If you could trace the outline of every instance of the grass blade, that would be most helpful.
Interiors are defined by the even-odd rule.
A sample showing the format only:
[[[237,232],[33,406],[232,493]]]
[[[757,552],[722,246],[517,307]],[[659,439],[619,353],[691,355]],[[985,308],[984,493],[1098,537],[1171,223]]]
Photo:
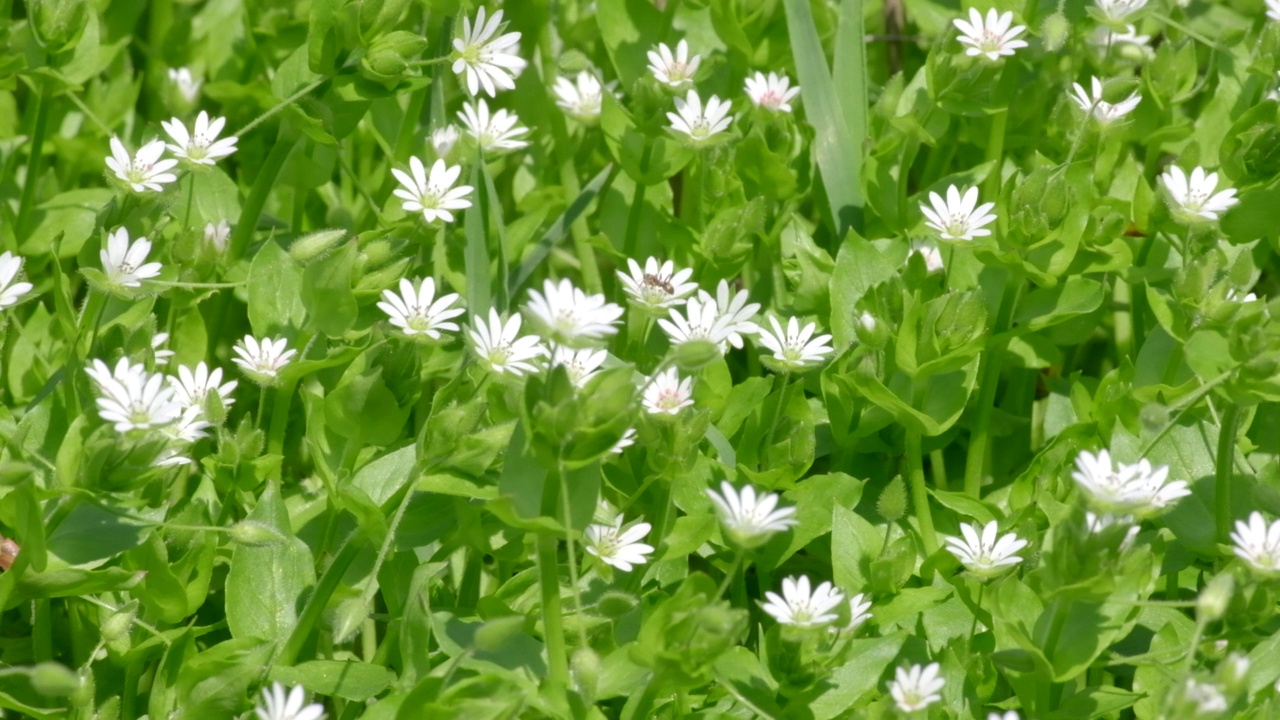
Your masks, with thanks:
[[[572,224],[586,209],[597,196],[603,194],[611,184],[618,170],[616,165],[610,164],[600,171],[587,185],[576,199],[568,207],[539,240],[533,252],[525,260],[511,279],[508,297],[513,297],[546,258],[554,247],[566,237]]]

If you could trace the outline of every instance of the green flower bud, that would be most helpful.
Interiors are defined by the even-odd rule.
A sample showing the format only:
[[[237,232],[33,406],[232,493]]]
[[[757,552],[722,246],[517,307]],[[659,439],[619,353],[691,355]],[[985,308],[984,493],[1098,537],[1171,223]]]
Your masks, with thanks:
[[[474,641],[477,649],[484,651],[496,652],[501,650],[505,645],[523,630],[525,617],[517,615],[491,619],[478,629],[474,637]]]
[[[78,42],[87,23],[87,15],[89,11],[87,0],[28,0],[27,5],[28,16],[33,20],[33,26],[45,45],[55,53],[69,48]]]
[[[289,252],[292,258],[301,264],[305,265],[326,255],[346,238],[346,230],[332,229],[312,233],[296,240],[289,246]]]
[[[1056,52],[1063,47],[1070,34],[1070,23],[1060,10],[1046,18],[1041,26],[1041,37],[1046,49],[1051,52]]]
[[[704,340],[694,340],[681,343],[676,346],[674,356],[676,365],[682,369],[690,371],[701,369],[723,356],[719,349],[714,343]]]
[[[44,662],[33,667],[30,672],[31,684],[38,694],[61,697],[74,694],[81,687],[81,680],[74,672],[60,664],[52,662]]]
[[[361,73],[368,79],[390,88],[399,83],[409,69],[409,60],[426,49],[428,43],[423,37],[407,31],[395,31],[379,37],[371,43],[365,56],[361,61]]]
[[[1196,603],[1197,617],[1201,622],[1212,622],[1222,617],[1225,613],[1234,590],[1234,581],[1231,575],[1223,573],[1218,575],[1201,591]]]

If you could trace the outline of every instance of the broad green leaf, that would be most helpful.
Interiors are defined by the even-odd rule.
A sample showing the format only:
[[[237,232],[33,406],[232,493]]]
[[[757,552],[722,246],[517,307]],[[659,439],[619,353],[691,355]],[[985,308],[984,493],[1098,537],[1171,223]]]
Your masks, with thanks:
[[[286,538],[283,542],[257,547],[238,545],[234,549],[226,582],[226,618],[232,636],[238,639],[255,638],[260,641],[277,642],[289,636],[295,624],[307,592],[316,582],[314,559],[307,545],[294,536],[280,491],[272,483],[259,499],[248,519],[268,525]]]
[[[248,315],[255,334],[260,338],[282,333],[288,330],[301,328],[306,318],[306,308],[302,298],[303,272],[284,248],[272,241],[268,241],[261,247],[250,265],[248,281]]]

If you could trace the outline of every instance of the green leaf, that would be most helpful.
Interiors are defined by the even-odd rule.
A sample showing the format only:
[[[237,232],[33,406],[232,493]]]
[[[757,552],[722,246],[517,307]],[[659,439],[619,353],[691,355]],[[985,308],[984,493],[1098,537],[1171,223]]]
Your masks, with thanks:
[[[857,340],[856,329],[858,321],[855,306],[869,290],[897,275],[907,258],[908,250],[906,243],[889,240],[861,241],[856,239],[842,244],[837,255],[830,286],[831,318],[831,330],[837,348],[845,348]]]
[[[846,717],[860,699],[879,685],[881,677],[900,652],[907,639],[906,634],[899,633],[890,636],[866,639],[856,639],[850,642],[847,652],[851,660],[833,671],[829,680],[831,687],[810,704],[810,709],[817,720],[829,720],[839,717]]]
[[[355,323],[358,311],[356,299],[352,289],[352,271],[357,253],[354,243],[347,243],[338,250],[321,259],[310,263],[304,270],[301,292],[302,302],[312,323],[318,331],[331,338],[341,338]]]
[[[598,0],[596,14],[600,36],[624,87],[629,88],[647,73],[647,53],[654,44],[664,39],[665,22],[661,11],[652,3],[645,0]]]
[[[376,696],[396,682],[396,675],[385,667],[364,662],[327,660],[315,660],[290,667],[280,666],[272,668],[269,676],[271,680],[289,686],[301,685],[310,692],[321,695],[338,697],[357,702],[364,702]]]
[[[88,501],[80,501],[63,519],[48,538],[47,547],[51,557],[56,561],[62,561],[54,567],[60,566],[93,569],[103,564],[116,555],[139,545],[151,530],[149,525],[128,519]]]
[[[303,327],[306,316],[306,307],[302,298],[303,272],[293,260],[286,250],[274,241],[267,241],[256,254],[250,266],[248,280],[248,315],[255,335],[261,338]]]
[[[264,493],[247,518],[272,527],[286,538],[284,542],[258,547],[239,545],[234,549],[226,582],[226,618],[232,636],[239,639],[255,638],[261,641],[274,642],[288,637],[297,621],[307,591],[315,585],[316,577],[313,557],[307,545],[293,535],[288,515],[278,489],[273,482]]]

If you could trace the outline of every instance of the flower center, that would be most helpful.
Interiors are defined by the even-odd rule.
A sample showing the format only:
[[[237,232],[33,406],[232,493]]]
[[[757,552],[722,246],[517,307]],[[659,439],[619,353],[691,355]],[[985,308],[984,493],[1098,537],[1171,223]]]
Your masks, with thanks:
[[[682,404],[683,400],[682,395],[678,389],[670,389],[661,391],[658,398],[657,405],[664,410],[675,410]]]
[[[968,230],[969,218],[968,214],[958,213],[952,213],[949,218],[946,226],[948,234],[955,236],[961,236],[966,234]]]
[[[1001,47],[1003,43],[1003,36],[990,30],[984,30],[980,44],[983,51],[989,52],[998,51]]]

